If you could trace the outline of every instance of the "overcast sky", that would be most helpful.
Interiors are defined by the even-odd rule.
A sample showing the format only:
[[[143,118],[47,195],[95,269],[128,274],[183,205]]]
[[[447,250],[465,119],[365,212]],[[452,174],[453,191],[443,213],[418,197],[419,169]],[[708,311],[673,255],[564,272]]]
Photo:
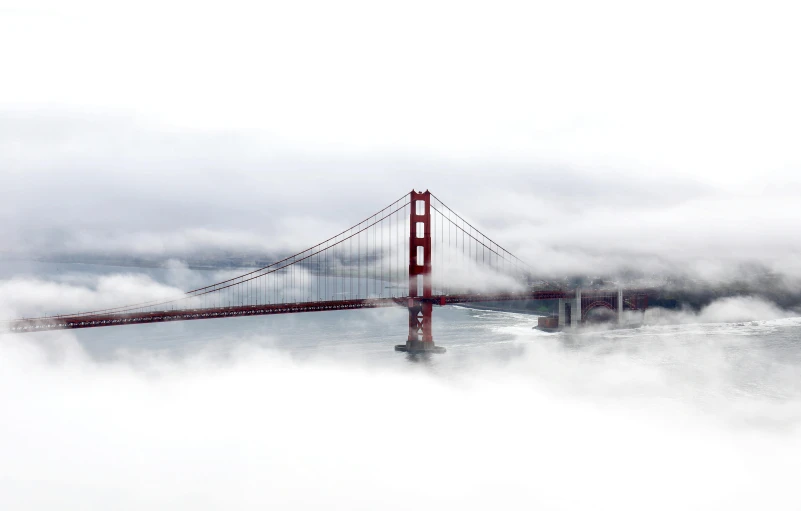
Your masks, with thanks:
[[[489,234],[545,272],[605,272],[628,266],[711,275],[733,273],[743,261],[758,261],[783,274],[801,278],[801,68],[797,65],[799,8],[795,2],[674,2],[658,5],[641,2],[401,2],[226,2],[140,1],[125,7],[83,0],[63,2],[1,0],[0,7],[0,252],[60,252],[183,255],[214,248],[270,252],[304,248],[364,218],[413,188],[429,189]]]

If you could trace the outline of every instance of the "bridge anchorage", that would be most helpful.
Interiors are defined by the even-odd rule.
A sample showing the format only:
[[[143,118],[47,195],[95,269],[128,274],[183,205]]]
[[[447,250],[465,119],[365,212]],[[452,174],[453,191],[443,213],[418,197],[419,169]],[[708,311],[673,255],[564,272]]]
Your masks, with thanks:
[[[643,292],[575,291],[534,286],[529,266],[481,232],[428,191],[418,192],[413,190],[368,218],[330,238],[296,254],[238,276],[164,299],[84,312],[73,312],[0,322],[0,329],[18,333],[208,319],[402,306],[408,310],[408,333],[406,343],[394,346],[396,350],[413,354],[443,353],[445,349],[435,344],[432,325],[433,306],[516,300],[559,300],[559,315],[552,320],[558,327],[575,326],[587,319],[587,312],[599,307],[620,311],[624,308],[644,309],[648,301]]]

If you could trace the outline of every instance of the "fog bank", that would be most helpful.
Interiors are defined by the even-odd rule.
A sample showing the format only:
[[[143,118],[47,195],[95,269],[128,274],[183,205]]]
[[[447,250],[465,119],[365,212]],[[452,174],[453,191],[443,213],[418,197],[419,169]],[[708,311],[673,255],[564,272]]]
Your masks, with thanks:
[[[564,341],[533,332],[520,334],[521,355],[508,363],[484,360],[455,371],[418,365],[377,370],[354,359],[320,357],[300,363],[277,351],[246,344],[230,350],[175,359],[120,353],[110,363],[89,359],[69,332],[36,336],[5,336],[0,346],[0,404],[7,418],[0,426],[0,505],[5,509],[139,509],[146,507],[184,509],[274,508],[423,509],[499,507],[505,509],[796,509],[800,501],[794,483],[801,466],[801,364],[777,359],[756,341],[721,332],[712,344],[687,342],[687,334],[652,331],[647,337]]]
[[[97,1],[7,0],[0,9],[0,46],[11,48],[0,89],[0,251],[15,257],[193,259],[270,256],[302,250],[378,211],[412,188],[430,189],[476,226],[548,277],[612,274],[628,270],[731,281],[740,277],[742,265],[754,263],[799,285],[801,233],[799,124],[801,77],[792,48],[800,47],[797,2],[777,0],[754,6],[711,0],[673,2],[669,9],[626,1],[496,2],[492,7],[449,0],[406,2],[402,7],[363,1],[231,2],[224,8],[182,0],[106,5]]]

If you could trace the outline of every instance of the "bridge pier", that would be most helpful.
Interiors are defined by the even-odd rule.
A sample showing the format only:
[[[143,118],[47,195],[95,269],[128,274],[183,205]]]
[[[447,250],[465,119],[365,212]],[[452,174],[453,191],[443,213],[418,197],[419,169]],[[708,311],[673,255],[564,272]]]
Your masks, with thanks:
[[[409,336],[406,344],[396,345],[394,350],[413,354],[424,353],[445,353],[445,348],[435,345],[432,333],[432,318],[433,304],[429,301],[424,302],[410,298],[408,303],[409,317]]]

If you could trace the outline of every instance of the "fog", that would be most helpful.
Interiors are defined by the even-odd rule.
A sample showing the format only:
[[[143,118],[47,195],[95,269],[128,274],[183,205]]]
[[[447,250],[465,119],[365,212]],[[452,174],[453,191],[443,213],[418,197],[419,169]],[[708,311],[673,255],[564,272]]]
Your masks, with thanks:
[[[747,296],[743,297],[729,297],[716,300],[697,312],[689,310],[667,310],[659,308],[647,309],[644,314],[643,322],[647,324],[715,323],[732,323],[763,320],[771,320],[792,317],[797,314],[793,311],[785,310],[775,304],[760,298]],[[631,315],[636,316],[632,311]]]
[[[0,45],[8,49],[0,91],[0,251],[9,257],[146,256],[161,260],[233,253],[271,255],[304,249],[373,213],[412,188],[432,190],[457,211],[544,274],[610,274],[630,270],[720,280],[735,280],[749,263],[799,284],[801,157],[798,146],[801,78],[793,49],[801,45],[793,22],[799,11],[795,2],[765,2],[756,7],[719,1],[675,2],[665,9],[628,2],[499,2],[490,7],[446,1],[384,5],[361,2],[231,2],[224,10],[201,2],[173,1],[110,6],[88,0],[66,3],[43,1],[4,2],[0,12]]]
[[[41,275],[29,269],[0,280],[0,317],[4,319],[84,312],[146,302],[166,301],[181,298],[187,290],[197,288],[212,282],[219,282],[239,275],[248,270],[219,270],[202,272],[189,269],[180,261],[169,259],[162,268],[146,274],[143,269],[131,268],[126,269],[110,267],[106,273],[99,274],[85,271],[86,267],[66,265],[46,273],[40,268]]]
[[[226,320],[231,332],[192,346],[191,331],[184,332],[187,349],[173,349],[156,326],[130,327],[135,344],[122,342],[116,329],[98,329],[91,345],[104,345],[102,357],[70,331],[3,336],[0,345],[0,405],[9,419],[0,423],[0,506],[4,509],[139,509],[146,507],[181,509],[259,508],[308,509],[334,505],[351,509],[465,508],[544,509],[796,509],[800,501],[794,484],[801,462],[801,364],[796,345],[801,320],[793,313],[757,297],[718,299],[697,312],[652,309],[636,318],[639,328],[551,335],[530,330],[532,321],[505,321],[493,337],[512,335],[510,355],[498,357],[492,344],[472,350],[456,345],[442,359],[415,363],[401,357],[377,360],[347,346],[298,356],[288,347],[307,327],[307,320],[273,337],[236,330],[236,320]],[[0,287],[2,302],[17,317],[21,306],[67,299],[80,304],[105,304],[122,284],[127,293],[144,297],[179,291],[175,284],[196,282],[201,276],[176,262],[159,279],[136,273],[103,275],[65,274],[59,279],[7,281]],[[398,319],[378,311],[361,311],[369,316],[366,328]],[[351,328],[327,329],[325,336],[351,335]],[[263,318],[267,332],[274,318]]]
[[[303,250],[359,222],[413,189],[430,190],[489,237],[531,265],[536,278],[561,282],[574,276],[705,291],[694,307],[627,314],[637,328],[550,335],[531,330],[533,317],[502,316],[481,347],[453,342],[442,359],[368,358],[354,346],[353,324],[372,331],[361,341],[372,348],[399,310],[349,312],[350,326],[317,325],[315,347],[329,341],[333,347],[298,354],[288,349],[310,320],[305,314],[278,333],[266,317],[258,333],[235,327],[218,337],[212,319],[176,335],[169,324],[0,337],[0,509],[425,509],[796,510],[801,508],[801,359],[798,354],[798,290],[801,283],[801,67],[794,65],[801,42],[798,2],[767,1],[754,4],[699,0],[658,5],[624,0],[543,2],[363,1],[228,2],[4,0],[0,8],[0,319],[79,311],[177,297],[184,291],[244,273],[220,263],[233,254],[247,265]],[[474,268],[452,265],[434,272],[438,287],[470,280],[477,290],[515,285]],[[153,267],[84,271],[66,261],[100,261]],[[25,272],[16,265],[41,260],[56,261],[55,270]],[[462,336],[491,321],[458,324]],[[135,344],[117,342],[127,328]]]
[[[140,509],[144,507],[183,509],[257,508],[310,509],[334,506],[351,509],[485,509],[492,506],[507,509],[797,509],[800,502],[795,482],[801,465],[801,361],[780,357],[756,339],[727,328],[702,339],[689,330],[667,331],[654,326],[643,336],[561,338],[520,332],[516,341],[521,351],[513,360],[471,359],[460,369],[412,364],[380,369],[349,356],[318,356],[304,362],[252,340],[228,348],[176,358],[119,352],[112,361],[98,362],[81,349],[73,334],[60,332],[34,336],[5,336],[0,344],[0,404],[7,419],[0,424],[0,504],[5,509]]]

